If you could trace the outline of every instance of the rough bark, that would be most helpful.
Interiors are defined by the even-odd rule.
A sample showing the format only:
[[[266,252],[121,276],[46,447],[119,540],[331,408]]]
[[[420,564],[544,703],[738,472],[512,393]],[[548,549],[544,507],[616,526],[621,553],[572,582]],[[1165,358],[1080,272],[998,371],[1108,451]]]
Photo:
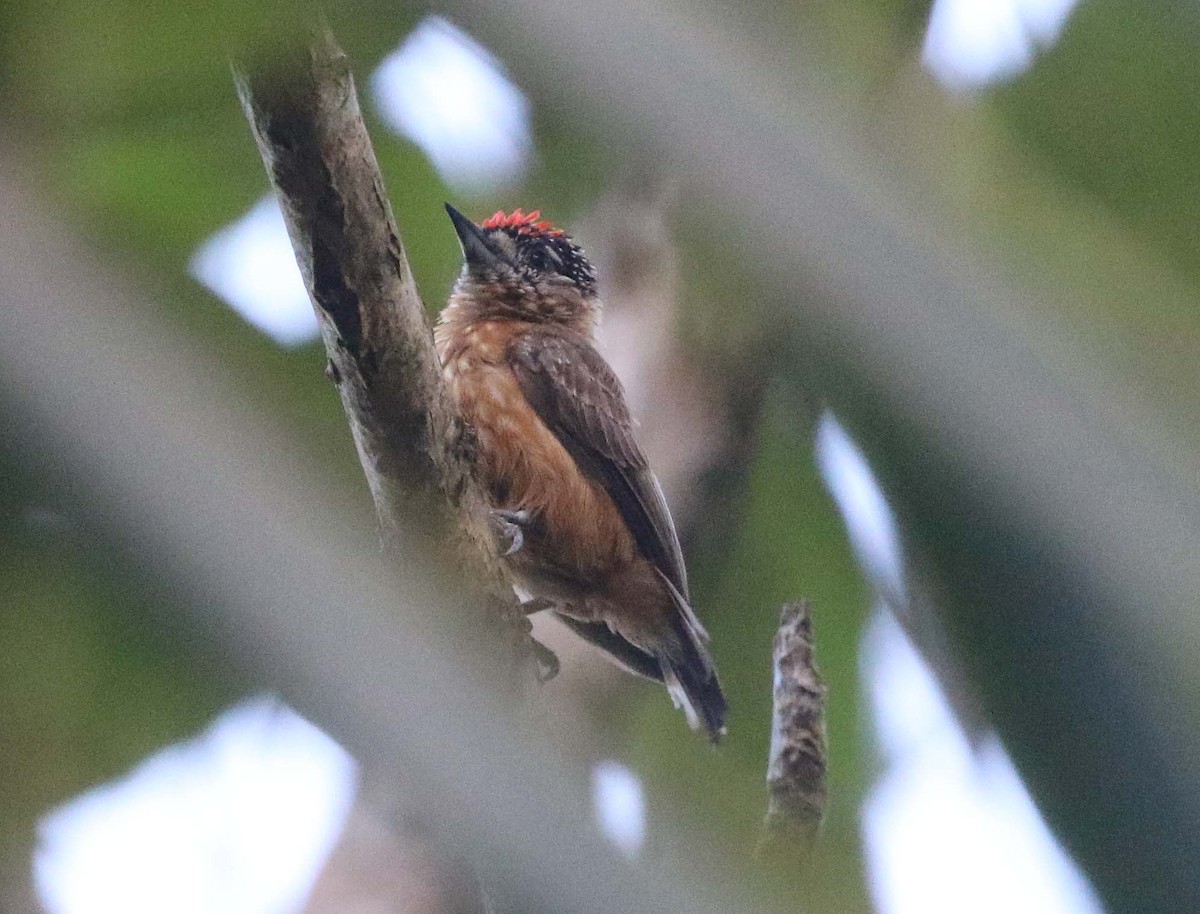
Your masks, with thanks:
[[[490,610],[525,660],[553,661],[529,636],[530,626],[502,579],[485,496],[470,472],[470,441],[443,383],[431,333],[360,109],[346,56],[327,29],[315,29],[309,44],[265,68],[235,73],[239,95],[285,218],[301,274],[317,314],[327,354],[327,374],[338,389],[376,509],[384,548],[393,551],[400,531],[412,535],[413,520],[435,540],[454,540],[458,560],[466,565],[466,580],[479,585],[479,602]]]
[[[822,820],[828,799],[826,782],[827,748],[824,711],[827,688],[815,664],[810,603],[802,600],[784,605],[773,651],[773,708],[772,733],[767,774],[769,801],[760,853],[804,859],[809,852]]]
[[[62,480],[128,558],[130,573],[154,575],[172,598],[147,625],[183,626],[238,673],[272,683],[291,704],[337,739],[370,769],[397,770],[472,859],[484,859],[526,913],[591,914],[761,912],[732,866],[698,877],[692,864],[701,852],[664,852],[653,867],[631,868],[597,831],[584,772],[500,698],[447,632],[446,618],[460,605],[459,596],[405,535],[398,538],[403,574],[371,554],[371,537],[345,517],[313,468],[290,465],[295,449],[223,376],[214,375],[210,353],[199,351],[169,327],[162,306],[140,301],[114,279],[112,263],[86,252],[30,188],[34,181],[10,168],[0,143],[0,203],[8,230],[0,234],[0,423],[21,433],[12,442],[22,460]]]

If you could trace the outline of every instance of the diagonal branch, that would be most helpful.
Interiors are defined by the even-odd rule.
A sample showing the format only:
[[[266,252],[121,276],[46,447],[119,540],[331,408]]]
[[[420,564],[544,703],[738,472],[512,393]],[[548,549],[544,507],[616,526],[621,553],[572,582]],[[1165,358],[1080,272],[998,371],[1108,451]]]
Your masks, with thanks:
[[[112,276],[112,263],[84,252],[44,200],[32,195],[33,178],[11,167],[0,142],[0,209],[8,220],[0,241],[0,427],[21,431],[10,442],[23,461],[54,475],[124,551],[135,573],[153,575],[171,596],[146,626],[187,626],[188,638],[213,647],[243,676],[266,681],[361,760],[366,771],[396,772],[455,850],[460,846],[526,914],[757,913],[765,909],[740,887],[738,870],[719,863],[697,876],[698,849],[662,853],[653,867],[632,868],[596,830],[586,771],[496,693],[486,670],[468,662],[449,622],[462,600],[407,536],[397,537],[400,561],[380,563],[359,525],[347,521],[312,472],[278,473],[294,454],[265,418],[248,410],[224,377],[213,377],[211,361],[166,327],[160,308],[132,299]]]
[[[432,338],[358,103],[354,81],[345,55],[327,29],[317,29],[308,48],[298,49],[271,68],[235,74],[239,95],[285,217],[300,270],[320,323],[328,360],[327,373],[338,389],[376,507],[384,547],[394,552],[400,530],[411,531],[413,518],[421,518],[433,541],[449,538],[475,546],[457,549],[458,558],[468,566],[468,577],[490,595],[480,600],[495,608],[527,659],[532,655],[529,625],[502,582],[484,494],[472,476],[465,428],[446,392]]]

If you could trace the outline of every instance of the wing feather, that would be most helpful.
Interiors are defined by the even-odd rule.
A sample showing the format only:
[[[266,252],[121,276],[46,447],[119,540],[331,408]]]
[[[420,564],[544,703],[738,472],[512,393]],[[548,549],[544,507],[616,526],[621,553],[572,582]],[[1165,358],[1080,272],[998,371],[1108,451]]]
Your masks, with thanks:
[[[683,597],[685,603],[690,599],[680,543],[660,486],[634,436],[634,423],[625,401],[623,389],[612,369],[584,337],[567,331],[550,330],[521,335],[509,347],[510,364],[527,401],[584,472],[603,485],[629,527],[640,552],[653,563]]]

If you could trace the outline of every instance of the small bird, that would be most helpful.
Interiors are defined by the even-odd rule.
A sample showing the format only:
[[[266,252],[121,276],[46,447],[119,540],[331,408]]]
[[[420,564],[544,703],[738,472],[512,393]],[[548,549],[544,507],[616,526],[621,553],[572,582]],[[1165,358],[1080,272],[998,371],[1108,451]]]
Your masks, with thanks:
[[[534,212],[498,212],[479,226],[446,204],[464,253],[464,266],[434,332],[446,384],[476,440],[475,470],[491,499],[497,533],[510,542],[504,561],[518,595],[530,611],[550,608],[579,635],[598,646],[629,671],[663,683],[694,729],[701,724],[715,743],[724,734],[727,703],[706,645],[710,638],[692,609],[679,541],[661,489],[638,443],[620,381],[593,345],[601,308],[595,271],[573,239]]]

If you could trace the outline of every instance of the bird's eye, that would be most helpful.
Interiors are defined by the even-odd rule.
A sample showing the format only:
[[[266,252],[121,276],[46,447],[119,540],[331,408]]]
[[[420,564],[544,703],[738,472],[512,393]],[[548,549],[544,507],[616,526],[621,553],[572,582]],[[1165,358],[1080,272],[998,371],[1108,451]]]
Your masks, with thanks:
[[[531,250],[527,258],[527,264],[532,271],[536,273],[543,273],[553,268],[553,262],[547,251],[543,248],[538,247]]]

